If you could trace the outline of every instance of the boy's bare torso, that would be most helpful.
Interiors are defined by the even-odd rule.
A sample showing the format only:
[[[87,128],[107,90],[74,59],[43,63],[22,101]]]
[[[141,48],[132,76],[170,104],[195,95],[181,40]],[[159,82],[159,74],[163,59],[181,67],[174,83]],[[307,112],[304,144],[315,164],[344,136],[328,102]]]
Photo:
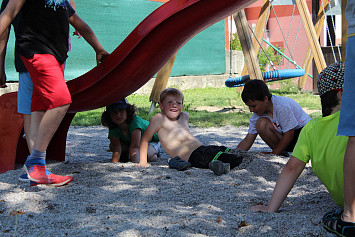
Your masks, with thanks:
[[[188,161],[191,153],[199,147],[204,145],[199,141],[191,134],[189,130],[188,123],[189,116],[186,112],[182,112],[177,120],[171,120],[165,115],[161,113],[161,127],[157,133],[159,137],[160,142],[165,151],[172,157],[179,156],[186,161]]]

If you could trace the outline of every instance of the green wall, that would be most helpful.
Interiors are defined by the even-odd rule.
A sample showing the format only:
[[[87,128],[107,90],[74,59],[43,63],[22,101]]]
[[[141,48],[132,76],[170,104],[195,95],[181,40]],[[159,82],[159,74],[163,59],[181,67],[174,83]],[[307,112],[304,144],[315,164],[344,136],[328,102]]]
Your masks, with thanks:
[[[162,4],[161,3],[145,0],[75,0],[78,15],[92,28],[102,44],[108,52],[112,52],[129,34],[143,19]],[[210,27],[197,35],[179,50],[172,72],[172,76],[191,75],[198,75],[221,74],[225,72],[225,45],[224,20]],[[71,36],[72,48],[66,63],[65,78],[69,80],[81,75],[91,69],[95,66],[95,53],[82,37],[78,40],[76,36]],[[14,34],[11,32],[7,51],[6,70],[8,81],[17,81],[18,77],[13,65],[13,50]],[[74,31],[72,27],[71,32]]]

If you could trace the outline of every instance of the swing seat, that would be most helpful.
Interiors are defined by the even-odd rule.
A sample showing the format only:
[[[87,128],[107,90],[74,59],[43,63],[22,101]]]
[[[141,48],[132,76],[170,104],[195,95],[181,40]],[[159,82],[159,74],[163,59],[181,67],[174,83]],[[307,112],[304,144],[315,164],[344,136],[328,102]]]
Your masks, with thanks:
[[[268,82],[286,79],[303,76],[305,74],[305,70],[303,69],[284,69],[282,70],[275,70],[267,72],[263,72],[262,74],[264,82]],[[234,78],[228,78],[224,84],[228,87],[237,87],[244,86],[245,83],[249,80],[250,80],[250,76],[248,75],[238,77]]]

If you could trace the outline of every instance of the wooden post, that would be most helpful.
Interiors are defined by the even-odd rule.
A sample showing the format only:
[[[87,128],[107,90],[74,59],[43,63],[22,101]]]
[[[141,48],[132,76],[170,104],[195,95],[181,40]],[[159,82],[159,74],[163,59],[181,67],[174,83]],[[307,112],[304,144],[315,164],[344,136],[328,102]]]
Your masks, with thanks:
[[[313,58],[314,57],[311,50],[311,47],[309,46],[307,51],[305,60],[303,66],[303,70],[304,68],[305,72],[304,76],[301,77],[298,82],[298,86],[299,90],[303,89],[303,88],[305,85],[311,65]],[[323,28],[325,15],[324,16],[323,6],[318,12],[317,14],[317,18],[315,26],[316,36],[317,34],[317,39],[319,39],[322,28]],[[329,2],[328,0],[322,0],[323,2],[324,9],[327,9]]]
[[[252,37],[252,40],[253,44],[256,54],[257,55],[260,49],[260,46],[259,41],[261,44],[263,37],[263,35],[265,30],[266,22],[268,21],[270,13],[270,7],[269,0],[265,0],[261,9],[259,16],[254,33],[256,37]],[[243,76],[247,74],[247,68],[245,63],[241,75]]]
[[[171,73],[172,68],[174,64],[177,53],[175,53],[159,71],[156,78],[151,92],[150,99],[149,99],[152,103],[149,113],[151,113],[154,111],[155,105],[159,100],[160,94],[166,87],[169,78]]]
[[[326,67],[326,63],[318,40],[317,35],[315,31],[307,5],[305,0],[296,0],[296,2],[306,33],[314,58],[315,63],[318,71],[319,73]]]
[[[262,75],[257,57],[254,47],[252,43],[251,36],[249,32],[248,22],[247,22],[244,10],[241,10],[233,15],[233,16],[237,29],[238,36],[240,40],[245,60],[250,78],[254,79],[258,79],[263,80]]]

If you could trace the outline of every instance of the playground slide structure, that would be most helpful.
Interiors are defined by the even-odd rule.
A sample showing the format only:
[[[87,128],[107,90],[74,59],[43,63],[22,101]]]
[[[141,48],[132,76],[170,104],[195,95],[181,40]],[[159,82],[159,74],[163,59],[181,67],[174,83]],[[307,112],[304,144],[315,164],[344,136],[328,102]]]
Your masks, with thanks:
[[[168,60],[187,42],[197,34],[215,23],[255,2],[257,0],[170,0],[154,11],[139,24],[117,48],[98,66],[79,77],[67,82],[68,87],[72,97],[72,103],[62,123],[53,138],[47,150],[47,158],[64,162],[65,156],[66,140],[67,132],[73,117],[78,112],[96,109],[112,103],[129,95],[138,89],[151,79]],[[23,133],[23,117],[17,113],[17,92],[3,94],[0,99],[0,173],[14,168],[15,163],[24,162],[28,154],[26,142],[22,137]]]

